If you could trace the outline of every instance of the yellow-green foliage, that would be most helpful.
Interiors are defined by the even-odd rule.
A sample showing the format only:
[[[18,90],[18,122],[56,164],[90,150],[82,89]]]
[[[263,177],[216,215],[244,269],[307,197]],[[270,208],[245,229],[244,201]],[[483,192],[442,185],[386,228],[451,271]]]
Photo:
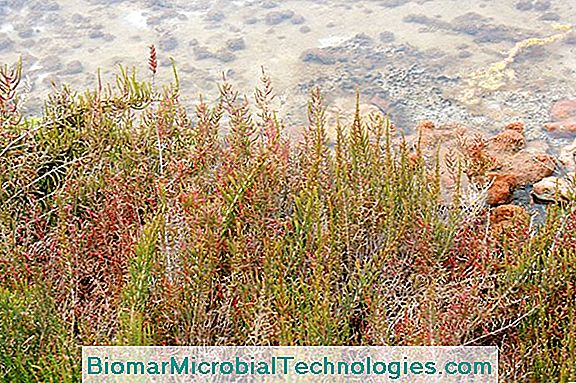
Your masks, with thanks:
[[[79,361],[80,351],[71,340],[71,334],[67,332],[67,326],[62,322],[53,298],[51,294],[47,294],[47,286],[38,282],[34,285],[16,284],[0,287],[0,368],[2,381],[27,382],[39,381],[44,382],[73,382],[80,381],[79,374]]]
[[[201,101],[191,116],[179,103],[178,82],[160,90],[122,69],[116,86],[79,94],[65,87],[48,98],[43,116],[5,123],[0,136],[0,330],[3,381],[78,381],[79,345],[112,345],[499,345],[503,381],[574,381],[574,285],[576,281],[576,215],[573,205],[551,206],[545,225],[513,226],[494,234],[487,207],[442,204],[439,167],[426,162],[418,149],[409,148],[384,115],[361,119],[357,100],[355,118],[350,127],[337,126],[335,148],[327,146],[325,108],[319,90],[312,92],[309,108],[309,125],[298,142],[286,141],[282,120],[276,115],[270,79],[264,74],[252,108],[226,82],[220,86],[221,99],[212,107]]]

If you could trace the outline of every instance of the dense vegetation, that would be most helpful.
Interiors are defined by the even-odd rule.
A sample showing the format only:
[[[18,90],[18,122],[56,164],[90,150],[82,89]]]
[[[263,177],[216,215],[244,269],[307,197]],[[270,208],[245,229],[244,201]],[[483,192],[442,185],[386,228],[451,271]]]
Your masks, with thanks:
[[[573,205],[549,206],[546,222],[539,226],[513,221],[496,231],[490,224],[490,210],[480,202],[468,202],[464,188],[456,187],[451,204],[443,203],[438,165],[422,158],[418,146],[407,145],[385,116],[360,117],[358,109],[350,126],[338,123],[334,146],[327,145],[325,109],[319,90],[312,93],[309,108],[309,125],[299,142],[289,142],[284,135],[285,128],[275,112],[270,79],[264,74],[252,107],[223,81],[220,100],[212,107],[201,100],[192,116],[179,103],[178,80],[158,91],[151,81],[139,80],[134,73],[122,69],[116,84],[81,94],[64,87],[50,95],[41,118],[21,118],[16,90],[20,72],[6,67],[2,72],[0,94],[0,370],[3,381],[26,382],[79,381],[80,345],[499,345],[501,381],[575,381],[576,343],[576,212]],[[467,163],[455,165],[455,177],[465,177]]]

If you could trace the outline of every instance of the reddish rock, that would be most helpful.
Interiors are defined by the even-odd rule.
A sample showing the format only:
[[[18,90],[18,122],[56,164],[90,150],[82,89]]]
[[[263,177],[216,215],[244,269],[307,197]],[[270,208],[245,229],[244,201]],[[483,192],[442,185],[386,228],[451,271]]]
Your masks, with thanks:
[[[430,120],[424,120],[417,124],[417,130],[421,131],[422,130],[434,130],[435,128],[435,127],[434,123]]]
[[[442,125],[438,127],[430,120],[423,120],[416,126],[417,135],[414,140],[414,144],[416,145],[420,144],[422,150],[428,149],[427,155],[433,156],[436,151],[439,144],[445,144],[451,147],[450,141],[454,141],[459,136],[463,137],[466,133],[466,130],[462,127],[458,125]],[[451,144],[456,145],[456,141]]]
[[[553,122],[548,123],[544,125],[545,130],[554,135],[567,136],[571,136],[576,135],[576,100],[564,99],[554,103],[551,109],[551,117]]]
[[[491,173],[486,176],[493,182],[488,190],[488,194],[487,203],[491,206],[500,205],[509,202],[512,196],[512,193],[517,184],[517,180],[514,175],[504,174]]]
[[[520,122],[513,122],[515,123],[508,124],[501,133],[490,139],[489,144],[489,149],[503,153],[515,153],[525,148],[526,142],[524,135],[524,123]]]
[[[492,206],[499,205],[509,202],[516,187],[533,184],[552,174],[555,169],[555,159],[547,154],[535,155],[522,151],[511,157],[508,157],[502,169],[497,172],[488,173],[486,177],[493,182],[488,191],[488,198],[487,203]]]
[[[491,230],[491,234],[496,237],[500,237],[501,235],[529,225],[530,217],[527,211],[520,206],[507,204],[496,207],[492,209],[490,217]]]
[[[511,130],[524,134],[524,123],[522,122],[515,122],[507,125],[504,129],[505,130]]]
[[[556,167],[556,161],[552,156],[544,154],[536,155],[528,154],[530,153],[521,152],[511,160],[510,168],[514,170],[514,174],[517,180],[517,185],[528,185],[533,184],[553,174]]]
[[[522,133],[516,130],[511,129],[507,129],[490,140],[494,149],[499,152],[509,152],[513,153],[522,150],[526,145],[525,137]]]
[[[554,104],[551,109],[551,118],[555,121],[559,121],[568,119],[576,117],[576,100],[562,99]]]
[[[528,214],[525,209],[519,206],[515,205],[508,204],[496,207],[492,209],[490,220],[491,224],[498,224],[503,222],[508,221],[516,217],[529,218]]]
[[[518,122],[507,125],[501,133],[487,140],[483,135],[459,126],[436,126],[430,121],[422,121],[416,128],[417,133],[410,138],[411,146],[419,149],[411,160],[416,163],[421,156],[427,161],[436,158],[440,158],[440,171],[442,190],[446,200],[450,200],[451,192],[457,183],[456,177],[458,166],[463,166],[462,171],[466,177],[462,177],[458,182],[463,186],[462,182],[467,182],[480,186],[489,184],[488,190],[487,205],[496,206],[508,203],[516,187],[531,185],[553,174],[556,167],[556,160],[551,156],[544,154],[546,149],[532,146],[528,150],[524,132],[524,123]]]
[[[567,119],[557,122],[548,123],[544,125],[545,130],[546,130],[550,133],[557,135],[566,136],[571,136],[576,135],[576,116],[571,118]]]

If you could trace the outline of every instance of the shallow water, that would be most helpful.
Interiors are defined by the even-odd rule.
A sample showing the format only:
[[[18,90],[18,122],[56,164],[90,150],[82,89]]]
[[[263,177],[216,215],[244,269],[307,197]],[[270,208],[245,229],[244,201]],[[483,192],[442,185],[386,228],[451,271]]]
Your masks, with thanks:
[[[493,133],[504,124],[519,119],[525,121],[529,140],[541,140],[554,149],[566,142],[546,136],[542,127],[550,118],[550,105],[562,98],[576,97],[576,33],[565,29],[576,21],[576,6],[569,0],[416,0],[328,1],[320,0],[250,1],[116,0],[46,1],[0,0],[0,62],[11,63],[23,56],[25,74],[35,96],[27,100],[28,113],[38,113],[41,99],[50,89],[51,81],[70,84],[76,89],[95,88],[97,68],[101,68],[104,79],[112,79],[118,64],[136,67],[145,77],[149,44],[156,44],[161,64],[158,81],[169,81],[172,72],[169,57],[174,57],[183,85],[182,100],[192,106],[201,94],[210,99],[218,97],[217,84],[224,73],[241,93],[252,94],[263,66],[272,77],[277,95],[277,107],[288,122],[298,125],[305,123],[304,107],[311,87],[320,86],[332,110],[353,105],[355,89],[360,89],[363,103],[391,115],[392,121],[409,133],[418,120],[431,119],[439,123],[458,122]],[[557,40],[521,49],[506,66],[505,74],[496,87],[485,87],[476,74],[505,59],[516,44],[531,38],[545,39],[562,33]],[[565,25],[564,31],[558,29],[557,24]]]

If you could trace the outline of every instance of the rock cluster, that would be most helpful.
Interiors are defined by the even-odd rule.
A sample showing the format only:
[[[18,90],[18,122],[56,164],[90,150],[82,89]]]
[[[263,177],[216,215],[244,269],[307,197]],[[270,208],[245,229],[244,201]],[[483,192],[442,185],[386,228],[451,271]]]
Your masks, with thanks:
[[[451,203],[457,184],[466,196],[466,190],[484,189],[486,193],[485,202],[489,210],[488,228],[490,236],[497,241],[510,235],[520,238],[519,234],[527,232],[532,221],[540,222],[543,203],[566,203],[576,199],[576,171],[562,176],[552,176],[563,172],[557,166],[558,160],[547,154],[545,149],[525,140],[523,123],[517,122],[506,125],[501,132],[489,138],[479,132],[457,124],[447,124],[436,127],[434,123],[428,120],[420,123],[415,134],[408,137],[408,144],[413,150],[414,156],[421,155],[433,172],[437,165],[440,171],[441,190],[445,202]],[[576,153],[576,139],[572,147],[572,153]],[[481,202],[483,198],[475,198],[471,201]],[[462,174],[459,180],[457,176],[459,168]]]
[[[531,193],[535,200],[548,203],[552,202],[563,203],[574,199],[575,195],[576,147],[576,138],[572,143],[561,148],[558,160],[560,167],[559,171],[553,176],[549,176],[534,184]],[[544,129],[553,137],[571,138],[576,137],[576,100],[564,98],[554,103],[550,110],[550,117],[552,121],[544,125]]]
[[[508,204],[506,205],[501,205],[491,210],[490,217],[490,233],[493,238],[499,238],[512,232],[521,227],[527,228],[530,221],[530,217],[527,211],[522,207],[515,205]]]
[[[552,175],[556,167],[556,162],[554,158],[546,153],[527,148],[524,133],[524,125],[518,122],[509,124],[498,134],[488,139],[482,134],[459,125],[448,125],[437,128],[429,121],[425,121],[419,124],[417,137],[412,137],[412,142],[420,145],[419,149],[425,158],[432,159],[439,153],[442,186],[446,190],[445,195],[449,199],[449,191],[454,188],[456,182],[455,177],[456,169],[459,165],[467,178],[458,182],[465,187],[468,183],[487,188],[487,205],[494,206],[508,204],[512,199],[514,191],[520,187],[533,185],[543,179]]]

